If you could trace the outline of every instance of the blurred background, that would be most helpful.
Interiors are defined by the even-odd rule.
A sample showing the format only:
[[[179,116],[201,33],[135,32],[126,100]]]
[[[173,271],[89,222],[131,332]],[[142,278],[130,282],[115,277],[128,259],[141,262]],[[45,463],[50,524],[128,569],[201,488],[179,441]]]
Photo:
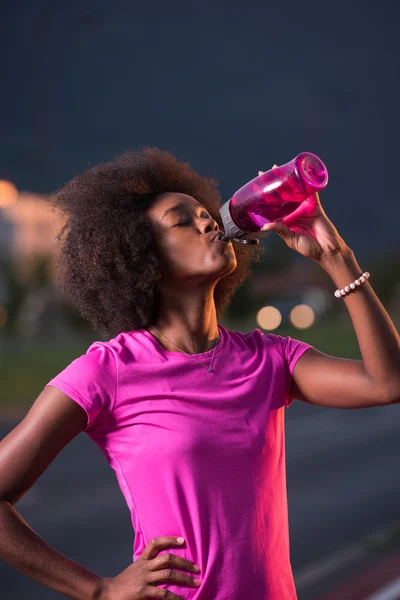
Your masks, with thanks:
[[[201,174],[216,178],[224,201],[260,171],[285,163],[304,150],[320,155],[329,170],[329,185],[319,195],[326,212],[353,251],[362,269],[372,273],[369,281],[399,330],[400,320],[400,255],[397,171],[400,123],[398,3],[386,0],[305,4],[291,0],[273,5],[250,0],[243,5],[225,1],[219,3],[96,1],[63,3],[17,0],[12,4],[1,1],[0,193],[0,438],[20,421],[48,381],[103,335],[92,330],[54,286],[56,256],[55,237],[61,225],[42,200],[80,171],[140,145],[154,145],[171,152]],[[377,564],[400,545],[399,406],[349,411],[308,406],[297,400],[286,413],[287,470],[292,563],[300,600],[326,599],[345,579]],[[57,458],[17,507],[29,524],[55,548],[101,575],[114,576],[129,565],[133,534],[129,514],[113,474],[100,453],[85,436],[78,436]],[[345,304],[333,296],[335,285],[317,264],[293,252],[273,233],[261,241],[267,251],[220,321],[227,328],[246,332],[255,328],[303,340],[331,355],[361,359],[359,347]],[[2,563],[0,577],[6,600],[61,597]],[[377,587],[371,587],[353,600],[371,597]]]

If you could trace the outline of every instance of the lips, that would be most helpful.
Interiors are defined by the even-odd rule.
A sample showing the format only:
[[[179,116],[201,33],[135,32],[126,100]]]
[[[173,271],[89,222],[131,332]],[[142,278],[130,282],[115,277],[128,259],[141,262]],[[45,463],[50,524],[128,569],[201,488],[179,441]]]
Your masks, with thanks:
[[[211,234],[210,235],[210,243],[217,241],[219,241],[224,234],[222,231],[216,231]]]

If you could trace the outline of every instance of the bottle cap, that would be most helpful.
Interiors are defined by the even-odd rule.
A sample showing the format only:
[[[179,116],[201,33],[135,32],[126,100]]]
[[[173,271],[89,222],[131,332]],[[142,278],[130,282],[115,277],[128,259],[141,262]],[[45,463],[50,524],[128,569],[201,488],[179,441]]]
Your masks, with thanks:
[[[230,200],[225,202],[219,210],[222,220],[224,227],[225,235],[230,239],[238,236],[244,233],[243,230],[238,227],[233,220],[231,216],[229,208]]]

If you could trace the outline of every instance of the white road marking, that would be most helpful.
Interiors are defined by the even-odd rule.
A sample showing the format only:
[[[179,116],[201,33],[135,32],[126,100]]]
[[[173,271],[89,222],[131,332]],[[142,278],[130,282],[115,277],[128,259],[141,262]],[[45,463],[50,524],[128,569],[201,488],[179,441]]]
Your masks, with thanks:
[[[346,565],[360,558],[366,554],[366,550],[358,545],[357,544],[307,566],[300,571],[294,573],[294,577],[297,590],[311,586],[333,574]]]
[[[366,600],[397,600],[400,596],[400,577],[385,586],[376,592],[372,595],[367,597]]]
[[[327,577],[336,573],[339,569],[368,554],[367,544],[376,543],[376,544],[383,543],[392,533],[394,529],[400,528],[400,522],[390,525],[362,538],[357,542],[340,551],[311,564],[294,573],[295,584],[298,590],[313,585]],[[377,598],[372,597],[365,600],[397,600],[397,596],[382,596],[382,598],[378,596]],[[400,585],[400,580],[396,580],[396,584]]]

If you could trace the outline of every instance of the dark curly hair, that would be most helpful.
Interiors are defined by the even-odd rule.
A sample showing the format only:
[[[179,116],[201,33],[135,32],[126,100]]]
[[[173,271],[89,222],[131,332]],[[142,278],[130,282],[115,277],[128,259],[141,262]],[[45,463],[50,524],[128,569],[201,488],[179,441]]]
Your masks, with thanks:
[[[57,236],[56,285],[74,307],[94,328],[108,337],[114,337],[121,332],[147,328],[156,322],[158,291],[157,278],[161,275],[153,233],[146,212],[158,195],[165,192],[182,193],[192,196],[203,205],[222,229],[220,213],[221,199],[215,179],[201,176],[186,163],[179,162],[173,154],[154,147],[146,146],[125,153],[108,162],[97,165],[77,175],[48,198],[46,202],[66,220]],[[259,260],[259,252],[263,247],[235,244],[237,268],[217,282],[214,293],[217,316],[228,306],[235,291],[251,274],[251,262]]]

